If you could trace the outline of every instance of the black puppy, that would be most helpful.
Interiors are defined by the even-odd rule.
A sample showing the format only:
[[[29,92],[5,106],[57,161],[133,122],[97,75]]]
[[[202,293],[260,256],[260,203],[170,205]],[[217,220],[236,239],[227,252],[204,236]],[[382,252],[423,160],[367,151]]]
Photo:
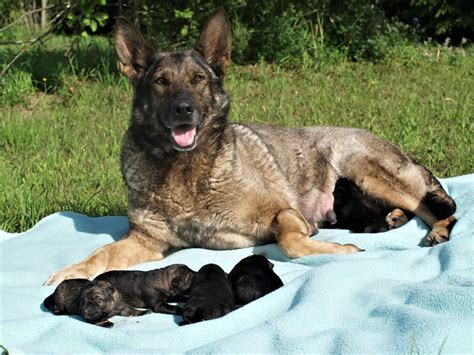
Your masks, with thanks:
[[[207,264],[200,269],[194,278],[190,293],[190,298],[185,304],[182,311],[183,320],[179,325],[183,325],[221,317],[235,309],[235,305],[234,296],[232,290],[232,286],[226,274],[218,265],[212,264]]]
[[[56,315],[61,315],[65,314],[72,315],[78,315],[82,317],[89,323],[95,324],[104,327],[112,327],[114,324],[107,319],[117,315],[126,316],[138,316],[149,313],[146,311],[138,310],[127,305],[123,300],[119,292],[107,281],[91,281],[83,279],[72,279],[63,281],[55,290],[53,294],[47,297],[44,301],[45,307],[49,309]]]
[[[55,291],[44,300],[44,306],[56,315],[66,315],[64,314],[76,315],[80,315],[80,304],[79,297],[82,290],[85,285],[92,282],[86,279],[70,279],[62,282],[55,290]]]
[[[127,304],[134,307],[151,309],[153,312],[171,314],[181,314],[181,308],[165,303],[171,298],[175,298],[181,296],[189,291],[196,273],[185,265],[179,264],[175,264],[163,268],[150,271],[110,271],[96,277],[95,280],[105,280],[111,283],[120,293]]]
[[[340,178],[337,182],[333,193],[334,197],[334,211],[337,218],[332,224],[326,223],[323,227],[328,228],[350,229],[352,231],[359,233],[373,233],[384,232],[390,229],[399,227],[414,216],[408,212],[397,209],[400,212],[397,217],[388,218],[388,215],[394,210],[393,206],[388,206],[381,200],[366,194],[362,189],[349,179],[344,178]]]
[[[273,271],[273,265],[264,255],[252,255],[243,259],[238,263],[234,267],[229,274],[229,280],[231,281],[235,298],[236,305],[244,305],[265,295],[283,286],[283,283],[279,276]]]

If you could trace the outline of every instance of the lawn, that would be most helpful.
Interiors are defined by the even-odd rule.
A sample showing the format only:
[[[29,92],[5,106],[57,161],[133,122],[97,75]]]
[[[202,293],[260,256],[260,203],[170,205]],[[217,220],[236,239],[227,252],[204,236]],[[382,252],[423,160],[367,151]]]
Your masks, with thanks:
[[[119,170],[120,145],[128,123],[132,91],[130,85],[117,74],[110,43],[104,39],[97,47],[88,45],[88,51],[78,50],[74,56],[59,50],[33,51],[20,60],[1,81],[0,114],[0,229],[12,232],[25,231],[46,215],[65,210],[92,215],[122,215],[126,213],[126,192]],[[364,128],[401,146],[441,178],[474,172],[473,133],[474,51],[422,46],[395,49],[386,61],[378,64],[340,60],[291,70],[263,63],[251,66],[232,66],[226,76],[226,88],[231,94],[233,103],[230,119],[235,122],[260,122],[293,126],[314,125],[334,125]],[[1,64],[10,54],[8,47],[0,53]]]

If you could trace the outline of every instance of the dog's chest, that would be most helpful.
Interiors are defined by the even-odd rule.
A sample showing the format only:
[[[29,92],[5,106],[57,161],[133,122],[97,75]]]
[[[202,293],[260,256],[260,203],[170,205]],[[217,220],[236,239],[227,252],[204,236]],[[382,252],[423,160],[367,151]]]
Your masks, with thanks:
[[[262,238],[268,238],[272,232],[271,228],[275,210],[280,209],[277,205],[280,201],[266,191],[261,182],[253,178],[249,180],[233,169],[224,169],[225,162],[220,162],[219,169],[211,169],[202,175],[197,171],[183,179],[186,172],[175,170],[160,184],[156,184],[148,204],[156,211],[166,219],[170,232],[187,245],[195,245],[216,248],[239,247],[245,246],[249,239],[253,239],[253,243]],[[244,240],[239,240],[240,236],[245,236]]]
[[[133,161],[140,164],[123,163],[124,168],[130,166],[134,169],[124,170],[124,176],[129,188],[129,208],[145,218],[134,218],[135,212],[129,216],[135,224],[152,224],[157,226],[163,222],[177,242],[181,242],[185,245],[195,245],[214,248],[243,247],[250,240],[254,244],[268,240],[274,232],[272,224],[277,212],[292,206],[293,198],[287,187],[287,183],[269,154],[255,137],[244,131],[240,133],[236,142],[222,148],[214,159],[208,154],[191,158],[184,154],[172,164],[164,165],[135,156]],[[149,225],[150,229],[157,231],[156,227]]]

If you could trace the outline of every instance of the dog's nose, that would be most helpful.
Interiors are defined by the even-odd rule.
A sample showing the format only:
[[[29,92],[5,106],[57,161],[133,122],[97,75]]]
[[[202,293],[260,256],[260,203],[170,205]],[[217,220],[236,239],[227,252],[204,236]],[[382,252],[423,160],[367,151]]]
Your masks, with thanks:
[[[194,112],[195,108],[192,101],[190,100],[184,99],[180,99],[182,100],[177,100],[173,103],[172,110],[173,114],[178,117],[184,118],[189,117],[191,117]]]

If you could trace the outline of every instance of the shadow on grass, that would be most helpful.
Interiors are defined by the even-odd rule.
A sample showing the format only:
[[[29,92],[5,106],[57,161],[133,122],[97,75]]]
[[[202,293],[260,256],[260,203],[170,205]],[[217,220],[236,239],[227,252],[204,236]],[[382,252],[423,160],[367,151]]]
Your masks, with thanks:
[[[10,69],[11,72],[20,71],[31,75],[31,85],[39,90],[50,93],[54,92],[62,87],[65,76],[74,76],[81,79],[95,79],[103,81],[116,80],[119,76],[114,49],[110,38],[98,37],[91,38],[67,37],[53,37],[44,45],[37,45],[29,50],[16,60]],[[5,48],[0,48],[0,63],[9,63],[18,51],[18,47],[9,46]]]

